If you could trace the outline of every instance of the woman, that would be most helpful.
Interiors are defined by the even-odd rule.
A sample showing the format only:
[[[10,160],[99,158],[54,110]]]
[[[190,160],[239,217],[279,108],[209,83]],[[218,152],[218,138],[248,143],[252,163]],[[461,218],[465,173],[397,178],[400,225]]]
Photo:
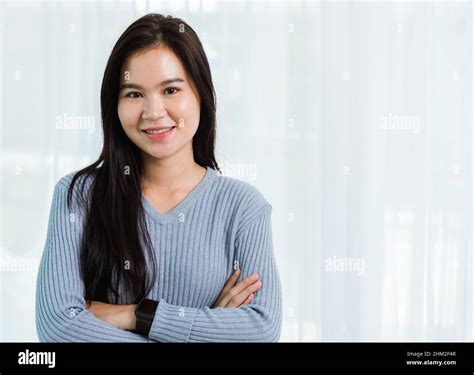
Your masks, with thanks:
[[[271,206],[257,189],[247,183],[221,175],[214,154],[215,132],[215,96],[209,65],[202,46],[194,30],[181,19],[150,13],[130,25],[115,44],[106,66],[101,89],[101,108],[104,138],[103,148],[98,160],[81,171],[64,176],[55,186],[46,243],[38,275],[36,311],[37,331],[41,341],[184,342],[205,341],[278,341],[281,329],[281,287],[272,249]]]

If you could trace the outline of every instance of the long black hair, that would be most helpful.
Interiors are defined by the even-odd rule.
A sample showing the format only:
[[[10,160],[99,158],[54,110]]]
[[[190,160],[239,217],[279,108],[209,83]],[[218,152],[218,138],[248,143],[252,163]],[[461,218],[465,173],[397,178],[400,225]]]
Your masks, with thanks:
[[[141,179],[143,167],[139,149],[126,135],[120,123],[117,110],[121,70],[125,61],[135,53],[154,47],[165,46],[170,48],[180,60],[196,87],[201,101],[199,126],[192,140],[194,160],[199,166],[220,170],[214,157],[216,116],[216,99],[209,64],[202,45],[195,31],[181,19],[159,14],[147,14],[131,24],[120,37],[113,48],[106,65],[101,88],[101,114],[104,139],[102,151],[97,161],[74,174],[68,192],[68,206],[71,210],[74,185],[76,181],[79,188],[78,200],[84,209],[84,230],[81,243],[80,270],[85,287],[85,300],[94,300],[110,303],[117,303],[119,296],[119,286],[124,286],[124,291],[136,303],[148,293],[156,278],[156,259],[147,229],[141,198]],[[144,248],[148,249],[152,266],[151,274],[147,272],[147,260]],[[93,177],[87,190],[84,185],[89,176]]]

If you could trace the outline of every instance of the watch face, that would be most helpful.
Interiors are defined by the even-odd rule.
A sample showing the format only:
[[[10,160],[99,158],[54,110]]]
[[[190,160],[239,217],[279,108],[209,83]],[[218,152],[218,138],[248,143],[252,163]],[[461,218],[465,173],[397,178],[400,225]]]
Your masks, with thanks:
[[[149,299],[145,299],[140,302],[140,303],[138,307],[137,313],[143,316],[149,316],[153,317],[154,316],[157,305],[157,301],[154,301]]]

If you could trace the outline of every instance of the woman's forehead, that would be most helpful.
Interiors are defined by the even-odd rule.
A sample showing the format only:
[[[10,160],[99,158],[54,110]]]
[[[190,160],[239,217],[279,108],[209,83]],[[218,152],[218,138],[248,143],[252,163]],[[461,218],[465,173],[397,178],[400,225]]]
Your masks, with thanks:
[[[168,48],[158,47],[137,53],[131,56],[126,62],[122,70],[122,80],[128,80],[127,78],[134,81],[141,80],[146,81],[146,83],[152,84],[149,79],[152,79],[160,82],[167,79],[179,77],[185,80],[186,76],[186,72],[180,61],[173,51]],[[123,74],[127,72],[129,74]]]

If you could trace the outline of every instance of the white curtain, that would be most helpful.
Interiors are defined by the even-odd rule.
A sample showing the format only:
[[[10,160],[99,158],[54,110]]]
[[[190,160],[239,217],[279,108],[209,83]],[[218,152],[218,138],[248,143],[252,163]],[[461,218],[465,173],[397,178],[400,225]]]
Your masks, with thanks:
[[[472,131],[472,2],[174,1],[1,2],[0,11],[1,216],[0,221],[0,341],[37,341],[34,320],[34,301],[36,273],[44,244],[53,186],[60,177],[97,159],[101,144],[99,93],[105,63],[116,39],[132,21],[149,12],[169,14],[185,19],[196,31],[204,44],[211,65],[218,101],[217,158],[226,175],[248,181],[259,188],[273,207],[273,241],[283,287],[284,317],[281,341],[474,341],[472,215],[473,138]]]

